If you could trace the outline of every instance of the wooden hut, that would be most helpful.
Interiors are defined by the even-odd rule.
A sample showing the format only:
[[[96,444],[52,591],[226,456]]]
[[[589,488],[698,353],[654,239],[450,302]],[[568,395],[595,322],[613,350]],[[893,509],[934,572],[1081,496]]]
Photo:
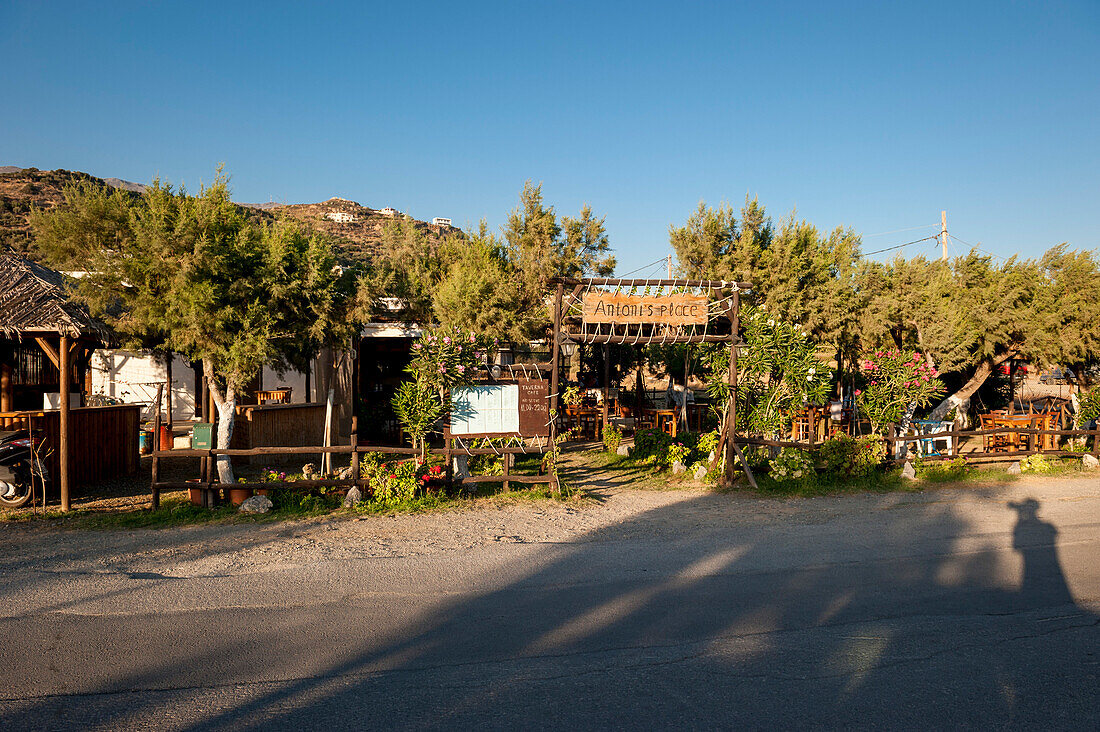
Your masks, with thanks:
[[[86,309],[69,299],[67,276],[12,254],[0,254],[0,429],[37,428],[45,437],[44,452],[48,471],[59,491],[63,510],[69,509],[71,482],[87,482],[136,470],[140,407],[80,407],[87,392],[89,355],[109,338],[107,326],[91,317]],[[47,409],[47,396],[57,394],[57,409]],[[81,436],[74,449],[73,435]]]

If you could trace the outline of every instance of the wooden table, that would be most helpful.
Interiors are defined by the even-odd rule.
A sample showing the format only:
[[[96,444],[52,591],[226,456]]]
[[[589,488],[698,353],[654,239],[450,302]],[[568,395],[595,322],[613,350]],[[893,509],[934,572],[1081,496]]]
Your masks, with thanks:
[[[650,425],[665,432],[671,436],[676,438],[678,427],[678,418],[679,414],[678,410],[672,409],[645,409],[643,412],[643,423]]]
[[[992,422],[995,429],[1013,428],[1018,429],[1029,429],[1035,427],[1037,419],[1036,415],[993,415]],[[1007,443],[1004,448],[1011,452],[1017,452],[1021,450],[1029,450],[1034,443],[1034,435],[1024,434],[1017,432],[1010,432],[1002,435]]]
[[[602,413],[602,409],[586,407],[569,406],[565,408],[569,428],[576,428],[581,436],[599,439],[601,433],[600,424]]]

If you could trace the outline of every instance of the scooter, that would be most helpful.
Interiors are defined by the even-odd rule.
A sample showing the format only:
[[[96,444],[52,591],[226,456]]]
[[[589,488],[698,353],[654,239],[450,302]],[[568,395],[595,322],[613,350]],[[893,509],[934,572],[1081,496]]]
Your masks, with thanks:
[[[0,431],[0,507],[16,508],[24,505],[32,499],[34,482],[31,475],[38,476],[40,486],[45,483],[46,473],[41,461],[34,453],[35,442],[23,432],[14,432]]]

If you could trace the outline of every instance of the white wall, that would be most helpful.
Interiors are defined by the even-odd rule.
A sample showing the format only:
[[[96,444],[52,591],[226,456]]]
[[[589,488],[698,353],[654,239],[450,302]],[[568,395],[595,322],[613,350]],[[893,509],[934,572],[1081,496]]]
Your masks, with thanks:
[[[153,419],[152,405],[156,398],[158,386],[166,382],[166,367],[163,361],[148,354],[106,349],[94,351],[91,359],[92,379],[92,395],[100,394],[120,399],[126,403],[145,403],[151,405],[143,415],[143,419]],[[173,418],[186,421],[195,418],[195,374],[186,360],[176,354],[172,363],[173,378],[171,391]],[[263,388],[270,389],[285,386],[292,388],[292,402],[299,403],[307,401],[304,374],[290,371],[281,376],[269,368],[265,368],[262,379]]]

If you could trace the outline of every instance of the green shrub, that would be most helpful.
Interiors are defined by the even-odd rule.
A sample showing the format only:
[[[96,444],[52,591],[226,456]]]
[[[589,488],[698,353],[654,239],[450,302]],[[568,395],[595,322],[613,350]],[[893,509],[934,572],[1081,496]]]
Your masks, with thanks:
[[[609,424],[604,427],[602,437],[605,451],[611,453],[615,453],[618,449],[622,441],[622,432],[615,424]]]
[[[638,461],[654,459],[659,463],[667,463],[668,449],[672,443],[672,437],[660,430],[653,428],[648,428],[636,431],[632,457]]]
[[[950,482],[964,479],[976,468],[963,457],[958,457],[949,461],[933,462],[922,461],[919,457],[913,461],[914,470],[918,478],[932,482]]]
[[[812,459],[808,451],[796,448],[782,448],[778,455],[769,460],[771,477],[778,482],[806,480],[812,480],[815,476]]]
[[[1023,458],[1020,462],[1021,473],[1048,473],[1052,471],[1054,467],[1047,457],[1041,454],[1037,454]]]
[[[442,476],[443,468],[438,465],[431,466],[419,459],[386,461],[380,453],[367,453],[361,461],[361,473],[368,482],[370,493],[369,502],[377,506],[395,506],[413,500],[418,494],[423,492],[428,481]]]
[[[818,445],[815,449],[815,458],[826,474],[843,477],[861,477],[869,475],[876,469],[885,454],[885,446],[879,438],[873,436],[861,438],[853,438],[841,432]]]

